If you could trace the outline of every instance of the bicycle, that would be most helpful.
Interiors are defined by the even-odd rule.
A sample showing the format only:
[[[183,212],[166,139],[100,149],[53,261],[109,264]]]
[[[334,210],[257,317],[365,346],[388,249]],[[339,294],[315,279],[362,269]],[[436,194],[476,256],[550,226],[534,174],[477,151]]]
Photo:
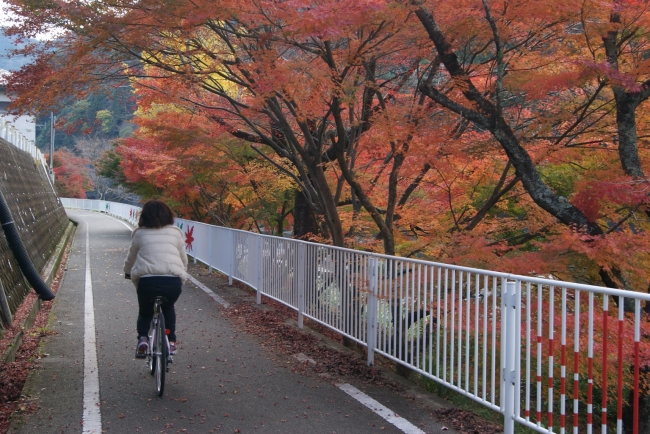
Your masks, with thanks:
[[[162,312],[162,304],[166,301],[165,297],[160,296],[156,296],[154,303],[154,315],[152,319],[148,335],[149,341],[149,349],[147,359],[147,365],[151,375],[155,375],[157,392],[159,397],[163,396],[164,390],[165,374],[170,370],[168,365],[174,362],[170,351],[170,347],[168,338],[169,330],[165,328],[165,323],[164,316]]]

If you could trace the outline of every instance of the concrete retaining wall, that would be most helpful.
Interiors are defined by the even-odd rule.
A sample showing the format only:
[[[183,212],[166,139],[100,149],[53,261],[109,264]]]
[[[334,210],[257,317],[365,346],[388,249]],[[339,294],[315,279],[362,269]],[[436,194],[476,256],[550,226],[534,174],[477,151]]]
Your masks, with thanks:
[[[45,268],[68,224],[67,216],[48,179],[46,170],[39,161],[35,161],[31,155],[0,139],[0,188],[11,210],[13,218],[26,249],[29,253],[36,269],[41,271]],[[0,230],[0,286],[4,291],[12,315],[17,310],[30,288],[18,266],[7,243],[4,233]],[[8,321],[0,309],[0,334]]]

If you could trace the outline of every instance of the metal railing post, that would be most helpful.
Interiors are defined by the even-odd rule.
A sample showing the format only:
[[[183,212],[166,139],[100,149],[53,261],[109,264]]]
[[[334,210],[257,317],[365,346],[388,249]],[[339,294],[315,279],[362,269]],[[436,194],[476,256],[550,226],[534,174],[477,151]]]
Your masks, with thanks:
[[[502,337],[502,343],[505,347],[505,356],[504,367],[502,375],[502,391],[504,398],[504,434],[514,434],[515,402],[515,386],[517,382],[516,376],[515,355],[518,350],[518,340],[516,336],[517,298],[517,282],[507,280],[503,303],[504,307],[503,314],[503,321],[505,325],[505,336]]]
[[[305,253],[306,247],[304,243],[299,243],[298,248],[298,293],[298,326],[301,330],[303,327],[304,316],[305,286],[305,279],[306,257]]]
[[[261,304],[262,287],[263,277],[262,272],[263,274],[263,262],[262,264],[263,258],[262,250],[263,242],[263,238],[261,235],[257,235],[257,250],[258,266],[256,296],[256,304]]]
[[[370,257],[368,271],[369,288],[367,304],[367,348],[368,352],[367,359],[367,366],[374,366],[374,351],[376,347],[377,325],[377,294],[378,262],[376,257]]]
[[[193,258],[193,263],[195,266],[197,262],[196,253],[197,252],[193,252],[192,256]],[[196,230],[196,225],[194,227]]]
[[[212,274],[213,255],[212,252],[212,237],[213,239],[212,232],[212,226],[209,226],[208,229],[208,274]]]
[[[229,246],[230,244],[229,265],[229,272],[228,285],[232,287],[233,277],[234,264],[235,252],[235,242],[234,231],[231,230],[233,229],[229,229],[228,231],[230,239]]]

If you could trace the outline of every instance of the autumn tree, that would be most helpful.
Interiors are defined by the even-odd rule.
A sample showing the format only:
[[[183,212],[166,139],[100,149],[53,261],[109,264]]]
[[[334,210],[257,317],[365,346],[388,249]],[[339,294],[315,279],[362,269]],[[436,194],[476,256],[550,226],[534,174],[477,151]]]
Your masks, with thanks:
[[[257,156],[245,142],[233,138],[221,130],[219,126],[201,114],[172,103],[146,88],[139,89],[140,105],[134,121],[139,127],[133,137],[122,140],[116,149],[126,181],[137,186],[141,190],[148,189],[155,191],[154,195],[165,197],[181,216],[229,227],[267,231],[283,227],[292,210],[291,205],[295,186],[290,179],[280,173],[271,165]]]
[[[412,74],[427,47],[417,47],[409,35],[411,24],[404,25],[407,11],[401,7],[382,8],[364,3],[343,6],[326,2],[306,8],[296,8],[288,3],[281,5],[225,3],[212,16],[204,16],[202,6],[187,2],[160,10],[135,6],[118,15],[105,10],[99,5],[74,5],[75,20],[70,21],[68,6],[54,8],[49,18],[40,15],[32,22],[42,25],[64,21],[72,32],[61,42],[76,62],[56,65],[57,75],[45,72],[52,66],[40,63],[16,78],[14,85],[23,95],[22,104],[39,103],[28,88],[38,76],[58,89],[70,89],[68,84],[75,81],[82,87],[92,85],[92,77],[126,75],[141,77],[143,73],[155,75],[157,90],[202,110],[226,131],[240,139],[271,148],[281,159],[269,162],[294,179],[309,207],[324,218],[323,232],[337,245],[344,245],[344,232],[338,209],[341,187],[345,182],[353,189],[354,203],[363,206],[380,231],[386,253],[395,253],[393,229],[394,208],[399,200],[396,184],[409,144],[393,142],[393,150],[384,157],[392,167],[388,202],[382,211],[367,197],[354,172],[354,157],[358,139],[375,123],[405,118],[377,115],[387,110]],[[108,53],[116,59],[131,61],[131,67],[115,70],[98,56]],[[323,35],[306,16],[319,16],[323,27],[328,29]],[[80,16],[94,21],[92,32],[83,26]],[[153,22],[155,26],[135,26],[135,22]],[[339,166],[340,175],[333,175],[332,162]],[[40,60],[53,59],[44,51]],[[66,84],[55,82],[65,76]],[[30,13],[19,8],[18,13]]]
[[[481,9],[470,7],[451,18],[428,2],[412,1],[415,13],[433,43],[446,72],[435,85],[424,85],[420,88],[431,100],[491,134],[514,169],[516,178],[534,203],[566,227],[552,229],[562,231],[568,251],[583,253],[597,265],[600,279],[606,286],[642,290],[649,287],[646,260],[648,219],[635,214],[647,210],[648,197],[642,168],[649,156],[638,148],[636,108],[646,99],[648,70],[641,54],[647,42],[646,4],[632,2],[613,2],[610,9],[602,10],[603,4],[564,2],[562,8],[550,10],[542,3],[505,3],[497,8],[483,0]],[[570,200],[551,187],[543,175],[560,161],[558,157],[575,163],[582,170],[569,190]],[[552,113],[554,108],[544,110],[544,105],[553,100],[558,107],[573,109],[540,118],[531,125],[525,109],[532,108]],[[530,71],[534,63],[555,66],[538,68],[534,84],[517,83],[524,70]],[[459,24],[474,29],[471,39],[457,33]],[[618,162],[607,157],[607,150],[618,149]],[[650,400],[642,394],[641,405],[646,409]],[[625,72],[619,59],[627,57]],[[613,163],[617,163],[624,173],[615,170]],[[631,256],[623,257],[615,252],[623,251]],[[643,420],[641,425],[647,430],[648,420]],[[586,39],[586,44],[580,43],[576,36]],[[568,53],[574,61],[567,64]]]
[[[79,198],[86,198],[86,192],[92,188],[92,182],[89,175],[89,159],[77,156],[65,148],[63,148],[54,152],[53,165],[53,170],[55,177],[55,188],[57,193],[60,197]]]
[[[578,62],[567,66],[560,63],[567,54],[575,53],[581,32],[571,31],[571,25],[579,25],[581,3],[567,3],[555,13],[546,14],[541,21],[534,12],[534,4],[510,4],[505,8],[493,9],[485,0],[480,10],[471,7],[452,20],[443,13],[436,12],[441,18],[437,19],[429,6],[422,3],[414,3],[414,11],[434,45],[446,72],[435,85],[424,84],[419,87],[433,101],[491,134],[502,149],[518,180],[535,204],[565,225],[587,235],[592,240],[605,236],[607,231],[591,216],[585,214],[582,207],[553,190],[543,178],[541,168],[563,151],[572,158],[581,158],[574,145],[580,140],[601,143],[612,125],[611,120],[603,116],[607,102],[600,97],[602,84],[590,78]],[[517,86],[517,82],[525,67],[529,70],[535,63],[542,66],[542,61],[547,65],[555,64],[560,70],[553,70],[548,67],[538,68],[535,85],[543,88],[542,92],[525,92],[527,86]],[[621,265],[610,262],[600,262],[601,279],[608,285],[625,285],[626,279],[621,272]],[[572,111],[554,113],[550,110],[533,125],[524,110],[537,109],[550,103],[565,110],[569,107],[566,102],[567,95],[571,96]],[[467,26],[468,22],[473,24],[474,34],[457,34],[459,25]],[[646,237],[633,237],[633,229],[627,232],[642,250]],[[632,194],[621,200],[628,206],[633,206],[638,194]],[[626,219],[624,212],[620,217],[608,216],[616,227]],[[640,277],[638,271],[628,266],[626,272]],[[550,11],[540,3],[540,12]],[[462,47],[462,57],[459,53],[457,47]],[[560,76],[568,81],[557,81]],[[610,242],[616,242],[612,236]]]
[[[485,256],[495,263],[537,253],[538,261],[520,261],[513,271],[538,272],[567,245],[572,254],[585,255],[600,267],[600,278],[609,285],[646,282],[645,269],[612,262],[622,232],[626,243],[642,253],[648,241],[628,224],[631,217],[645,206],[641,184],[633,185],[630,194],[618,195],[616,186],[592,183],[604,174],[622,184],[626,175],[613,177],[608,140],[616,132],[615,100],[607,90],[622,82],[613,75],[599,74],[589,54],[597,31],[588,34],[581,20],[593,24],[587,2],[563,2],[562,9],[543,2],[462,2],[450,8],[439,2],[359,2],[349,6],[327,1],[310,4],[222,1],[217,8],[182,2],[160,8],[122,2],[111,5],[76,3],[55,6],[46,13],[37,13],[14,0],[15,10],[31,20],[19,30],[26,36],[45,25],[65,25],[70,32],[59,43],[71,60],[63,65],[44,50],[36,63],[11,79],[23,105],[38,106],[42,88],[72,92],[73,84],[87,90],[104,78],[128,77],[190,110],[195,110],[232,136],[252,143],[251,150],[294,181],[310,209],[323,216],[323,229],[336,245],[346,244],[346,237],[378,238],[386,253],[423,254],[486,266]]]
[[[92,138],[87,136],[75,140],[75,149],[90,161],[89,176],[94,187],[94,199],[114,201],[124,203],[138,204],[140,201],[140,196],[131,191],[131,187],[123,176],[121,169],[115,163],[119,164],[119,160],[114,152],[114,144],[105,139],[99,138]]]

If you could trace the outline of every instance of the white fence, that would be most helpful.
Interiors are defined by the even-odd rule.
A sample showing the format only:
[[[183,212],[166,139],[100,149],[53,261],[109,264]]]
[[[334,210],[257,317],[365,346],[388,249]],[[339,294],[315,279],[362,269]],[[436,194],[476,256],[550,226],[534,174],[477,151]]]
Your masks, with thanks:
[[[181,219],[175,222],[185,233],[187,253],[211,267],[257,290],[259,304],[262,294],[297,310],[300,327],[305,316],[367,347],[368,363],[373,364],[375,354],[379,354],[504,415],[505,433],[513,433],[515,421],[538,432],[595,432],[638,433],[640,420],[639,401],[642,387],[647,391],[650,365],[647,337],[648,318],[641,305],[650,301],[650,295],[639,293],[462,267],[370,253],[229,229]],[[64,206],[106,212],[135,223],[139,207],[93,200],[62,199]]]
[[[33,141],[29,140],[7,120],[0,119],[0,137],[20,149],[31,154],[34,159],[41,161],[44,167],[48,167],[42,152],[38,149]]]

